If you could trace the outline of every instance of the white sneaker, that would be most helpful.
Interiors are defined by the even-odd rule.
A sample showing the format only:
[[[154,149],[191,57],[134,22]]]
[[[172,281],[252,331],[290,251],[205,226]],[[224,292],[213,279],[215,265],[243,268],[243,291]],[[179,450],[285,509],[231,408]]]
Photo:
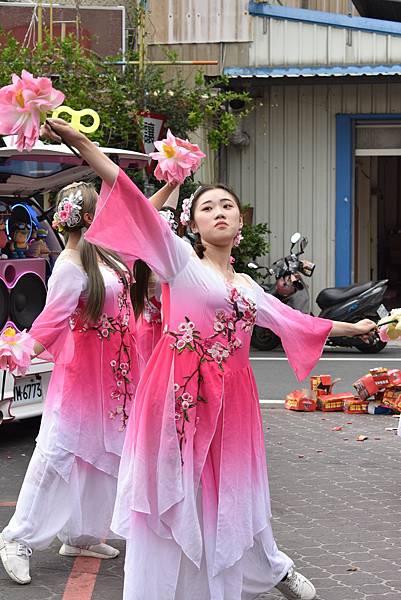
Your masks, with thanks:
[[[76,547],[68,545],[64,543],[59,550],[59,554],[65,556],[74,556],[91,557],[103,559],[113,559],[120,555],[120,551],[110,545],[103,543],[98,544],[89,546],[81,547]]]
[[[32,550],[23,544],[15,541],[9,542],[5,540],[2,534],[0,534],[0,555],[4,568],[11,579],[20,584],[28,584],[31,582],[31,578],[29,574],[29,559],[32,554]]]
[[[285,580],[281,581],[276,587],[288,600],[314,600],[316,597],[316,590],[312,583],[305,577],[301,574],[295,571],[293,567],[291,567]]]

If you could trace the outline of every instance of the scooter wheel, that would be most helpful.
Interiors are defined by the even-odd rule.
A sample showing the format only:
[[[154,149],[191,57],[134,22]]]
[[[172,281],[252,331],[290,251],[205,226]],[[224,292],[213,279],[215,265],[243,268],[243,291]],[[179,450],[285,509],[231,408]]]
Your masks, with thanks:
[[[353,343],[354,347],[358,349],[361,352],[365,354],[374,354],[378,353],[386,347],[387,343],[382,341],[377,334],[373,334],[372,339],[366,342],[358,338],[353,338]]]
[[[269,351],[277,347],[281,342],[280,338],[269,329],[258,326],[255,326],[253,330],[251,341],[251,345],[256,349],[260,350]]]

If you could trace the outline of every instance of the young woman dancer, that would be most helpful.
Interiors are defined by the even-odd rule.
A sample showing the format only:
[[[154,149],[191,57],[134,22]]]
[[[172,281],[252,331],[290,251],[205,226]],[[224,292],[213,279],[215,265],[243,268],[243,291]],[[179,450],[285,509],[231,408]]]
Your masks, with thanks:
[[[81,555],[114,559],[120,552],[101,541],[111,536],[110,525],[115,498],[117,477],[126,423],[139,377],[139,370],[135,337],[135,321],[130,299],[131,272],[122,259],[113,252],[103,250],[84,240],[83,233],[93,220],[98,195],[91,185],[80,183],[65,187],[59,194],[55,220],[67,235],[66,247],[56,262],[49,284],[46,306],[31,328],[30,335],[36,341],[35,352],[39,355],[45,350],[55,362],[36,446],[18,499],[15,514],[0,536],[0,555],[6,570],[12,579],[21,584],[30,583],[29,558],[32,549],[45,549],[57,535],[63,543],[59,553],[71,556]],[[150,200],[159,210],[176,186],[165,185]]]
[[[231,249],[242,223],[237,197],[224,186],[205,186],[198,191],[190,207],[191,228],[199,237],[198,253],[174,234],[131,181],[88,140],[58,119],[51,124],[75,147],[104,181],[95,219],[86,235],[92,243],[114,247],[124,254],[141,257],[169,287],[170,299],[164,298],[165,331],[146,368],[137,389],[133,418],[129,422],[121,463],[116,507],[112,527],[127,539],[124,600],[250,600],[277,586],[286,598],[312,600],[315,596],[314,586],[294,569],[292,560],[277,548],[272,532],[263,432],[255,382],[249,363],[249,347],[253,323],[270,328],[280,336],[290,363],[299,379],[304,379],[319,359],[327,335],[363,335],[376,325],[367,319],[356,324],[332,322],[311,317],[290,309],[264,291],[248,277],[235,273],[230,264]],[[118,224],[111,216],[117,214],[123,216]],[[53,135],[46,126],[43,132],[53,139]]]

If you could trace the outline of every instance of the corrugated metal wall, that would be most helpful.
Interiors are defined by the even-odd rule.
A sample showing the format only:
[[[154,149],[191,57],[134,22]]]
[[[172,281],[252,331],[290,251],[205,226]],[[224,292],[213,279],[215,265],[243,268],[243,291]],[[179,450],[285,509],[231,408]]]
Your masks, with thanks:
[[[349,0],[285,0],[279,3],[289,7],[300,8],[330,12],[346,14],[351,13],[354,17],[359,14],[353,5]],[[274,4],[278,4],[277,0],[272,3]]]
[[[248,13],[248,0],[149,0],[149,25],[148,29],[151,43],[160,44],[189,43],[231,42],[250,41],[250,25],[251,19]]]
[[[379,34],[342,28],[294,21],[255,17],[253,21],[254,41],[250,50],[250,66],[259,66],[340,65],[347,64],[382,64],[399,63],[401,54],[401,36]]]
[[[149,42],[155,44],[242,42],[250,41],[252,20],[249,16],[248,9],[249,0],[149,0],[148,26]],[[279,4],[291,7],[339,13],[349,14],[349,0],[285,0]],[[358,14],[352,4],[351,12],[354,16]],[[277,0],[273,3],[277,5]]]
[[[176,52],[178,60],[189,60],[198,61],[213,60],[217,61],[217,65],[209,66],[191,66],[183,65],[169,66],[165,68],[165,78],[167,81],[176,76],[178,68],[181,76],[188,81],[188,85],[192,85],[193,77],[197,70],[201,68],[206,75],[215,76],[220,75],[224,67],[232,65],[239,66],[249,66],[249,49],[250,43],[211,43],[207,44],[187,44],[165,45],[150,45],[148,48],[148,56],[149,60],[166,60],[166,51],[170,50]]]
[[[401,84],[364,84],[337,85],[291,85],[266,87],[260,91],[261,96],[256,101],[256,109],[244,123],[244,129],[249,133],[251,141],[249,148],[241,150],[232,147],[228,148],[226,165],[228,181],[240,195],[243,201],[251,203],[255,208],[255,219],[259,222],[268,222],[271,230],[271,261],[289,251],[289,239],[292,232],[299,230],[311,240],[306,254],[318,264],[313,280],[313,298],[322,287],[334,285],[335,235],[335,116],[339,113],[401,113]]]

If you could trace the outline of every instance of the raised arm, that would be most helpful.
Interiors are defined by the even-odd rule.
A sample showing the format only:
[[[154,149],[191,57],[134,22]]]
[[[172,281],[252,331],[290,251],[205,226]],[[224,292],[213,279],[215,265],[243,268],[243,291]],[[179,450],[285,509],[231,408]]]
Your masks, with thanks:
[[[167,183],[148,199],[156,209],[160,210],[164,207],[168,207],[174,209],[176,208],[178,201],[178,194],[179,190],[176,188],[179,188],[178,184],[173,184]]]
[[[118,175],[119,167],[83,134],[75,130],[65,120],[56,118],[57,119],[48,119],[45,124],[41,127],[41,136],[58,143],[65,141],[76,148],[79,152],[84,160],[89,164],[100,178],[111,187]]]
[[[53,129],[60,133],[63,139],[77,148],[85,160],[102,179],[103,183],[94,220],[85,236],[88,241],[103,247],[114,250],[123,256],[135,260],[140,258],[165,281],[169,281],[185,267],[192,253],[192,248],[172,232],[168,224],[159,214],[134,183],[92,143],[82,134],[75,131],[61,119],[54,119],[49,121]],[[45,136],[55,140],[58,136],[47,126],[41,130]]]

